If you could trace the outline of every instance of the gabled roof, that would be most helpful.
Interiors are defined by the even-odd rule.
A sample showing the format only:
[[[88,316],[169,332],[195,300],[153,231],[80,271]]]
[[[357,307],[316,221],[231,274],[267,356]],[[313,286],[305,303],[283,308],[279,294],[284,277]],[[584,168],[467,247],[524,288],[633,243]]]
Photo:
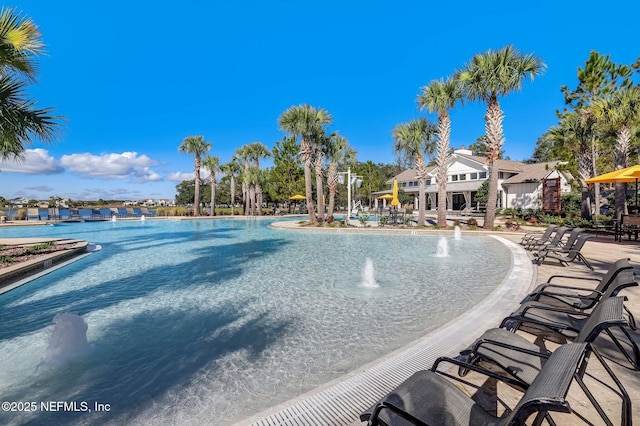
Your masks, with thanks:
[[[504,181],[503,185],[533,182],[539,182],[546,177],[557,168],[558,164],[563,162],[557,161],[550,162],[527,164],[523,164],[522,171],[516,175],[513,176]]]
[[[393,184],[394,179],[397,179],[399,183],[400,182],[404,182],[413,181],[417,180],[417,174],[415,169],[408,169],[395,176],[395,177],[390,179],[385,182],[388,184]],[[435,166],[428,168],[428,172],[430,172],[435,169]]]
[[[498,159],[494,162],[500,171],[518,172],[522,171],[524,164],[516,161]],[[479,156],[460,153],[461,152],[457,152],[452,155],[453,159],[457,156],[471,160],[480,164],[486,164],[486,157]]]

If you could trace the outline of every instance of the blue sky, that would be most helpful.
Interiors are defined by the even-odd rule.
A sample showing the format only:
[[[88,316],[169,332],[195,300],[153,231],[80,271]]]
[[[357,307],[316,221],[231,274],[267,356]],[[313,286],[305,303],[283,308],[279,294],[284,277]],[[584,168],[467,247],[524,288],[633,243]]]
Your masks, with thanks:
[[[428,113],[417,110],[416,98],[421,87],[436,79],[446,77],[469,61],[474,54],[511,44],[523,52],[537,55],[548,65],[547,73],[501,101],[504,112],[505,152],[514,161],[531,157],[537,138],[557,122],[554,112],[564,105],[560,85],[577,86],[577,67],[583,65],[592,50],[611,55],[613,62],[632,64],[640,54],[636,22],[640,5],[634,0],[617,1],[614,7],[591,7],[579,1],[498,2],[346,1],[301,2],[297,1],[114,1],[104,2],[65,0],[3,3],[32,18],[41,30],[48,55],[41,57],[38,84],[29,91],[40,107],[55,106],[55,113],[66,117],[60,141],[52,145],[33,144],[22,163],[0,163],[0,196],[46,199],[54,195],[76,199],[121,199],[174,198],[176,183],[193,176],[193,157],[177,152],[184,136],[201,135],[214,145],[211,153],[228,162],[238,147],[259,140],[270,148],[283,136],[277,125],[278,116],[291,106],[306,103],[327,109],[335,121],[329,129],[340,131],[358,151],[358,161],[395,162],[391,132],[395,125]],[[472,144],[484,131],[484,104],[467,104],[452,111],[452,147]]]

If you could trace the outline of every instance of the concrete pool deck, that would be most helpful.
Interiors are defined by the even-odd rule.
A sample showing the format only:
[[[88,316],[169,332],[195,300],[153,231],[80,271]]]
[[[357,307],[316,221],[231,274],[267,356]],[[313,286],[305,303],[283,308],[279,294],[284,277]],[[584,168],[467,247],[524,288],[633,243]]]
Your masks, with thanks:
[[[581,264],[572,264],[567,268],[550,259],[540,266],[532,264],[530,254],[521,250],[517,244],[523,233],[494,233],[503,240],[514,254],[510,276],[480,306],[413,343],[310,392],[242,421],[237,425],[337,425],[360,426],[359,413],[389,391],[414,371],[430,367],[436,356],[453,355],[473,341],[486,329],[497,326],[501,319],[513,310],[528,291],[536,284],[547,281],[553,274],[586,275],[592,273]],[[615,242],[612,236],[599,236],[588,241],[582,251],[598,272],[602,272],[617,259],[630,258],[636,273],[640,275],[640,243],[631,241]],[[636,409],[640,403],[640,372],[631,370],[607,338],[599,338],[598,346],[607,358],[608,363],[622,382],[630,396],[636,410],[632,410],[632,419],[640,423],[640,416]],[[636,318],[640,318],[640,288],[625,289],[621,294],[628,298],[626,305]],[[617,404],[613,399],[605,399],[604,409],[616,420]],[[332,229],[307,227],[303,230],[314,230],[334,232],[350,232],[352,228],[338,228]],[[519,393],[507,390],[504,399],[512,402],[518,398]],[[563,418],[562,424],[585,424],[577,418]],[[410,233],[441,233],[444,231],[408,230],[399,232]],[[630,332],[635,341],[640,343],[640,332],[636,330]],[[583,401],[577,395],[575,407],[582,410]],[[392,232],[397,230],[372,227],[372,231]],[[356,228],[355,232],[366,232],[370,230]],[[490,233],[478,231],[485,235]]]

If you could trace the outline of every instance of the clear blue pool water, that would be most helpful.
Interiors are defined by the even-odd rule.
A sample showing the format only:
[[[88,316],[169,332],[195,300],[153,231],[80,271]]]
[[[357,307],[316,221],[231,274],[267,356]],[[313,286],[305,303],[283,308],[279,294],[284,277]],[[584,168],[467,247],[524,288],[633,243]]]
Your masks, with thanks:
[[[450,257],[435,257],[439,236],[304,232],[268,229],[269,220],[224,220],[178,221],[172,220],[60,224],[55,226],[0,229],[0,238],[35,236],[76,238],[102,245],[103,250],[0,296],[0,393],[6,401],[59,401],[109,404],[110,412],[0,412],[0,424],[97,424],[229,424],[308,391],[399,348],[465,312],[489,294],[505,276],[512,262],[508,249],[492,238],[463,236],[461,240],[448,238]],[[71,361],[49,362],[55,314],[77,314],[87,325],[88,351]],[[362,286],[362,272],[369,257],[378,287]]]

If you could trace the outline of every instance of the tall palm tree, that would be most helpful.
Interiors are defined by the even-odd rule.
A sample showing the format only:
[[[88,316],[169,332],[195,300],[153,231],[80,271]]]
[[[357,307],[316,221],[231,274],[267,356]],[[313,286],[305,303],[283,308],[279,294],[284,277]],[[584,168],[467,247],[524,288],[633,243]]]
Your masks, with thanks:
[[[208,156],[204,158],[202,165],[209,170],[210,174],[211,195],[210,214],[212,216],[216,216],[215,207],[216,180],[216,174],[220,169],[220,160],[218,156]]]
[[[436,160],[437,168],[438,199],[437,214],[437,222],[438,226],[446,226],[446,199],[447,177],[448,165],[451,157],[449,148],[450,142],[451,121],[449,113],[449,109],[453,108],[458,101],[462,101],[462,96],[458,80],[450,78],[445,81],[441,80],[432,81],[428,86],[423,87],[422,93],[418,98],[418,103],[421,108],[427,108],[430,113],[438,112],[438,129],[437,156]]]
[[[265,145],[260,142],[254,142],[246,146],[248,158],[252,160],[253,162],[252,166],[258,169],[260,168],[259,160],[262,158],[267,158],[271,156],[269,149]],[[257,180],[255,183],[256,187],[256,194],[257,214],[262,217],[262,192],[261,181]]]
[[[231,216],[235,215],[235,180],[236,176],[240,173],[241,167],[235,159],[232,159],[231,161],[220,166],[220,170],[227,176],[229,177],[230,183],[230,194]]]
[[[313,135],[321,134],[324,132],[324,128],[332,122],[332,116],[324,109],[318,109],[307,104],[302,105],[293,106],[286,110],[279,118],[279,125],[280,129],[292,135],[301,137],[300,146],[300,157],[304,166],[305,178],[305,188],[306,202],[309,213],[309,219],[311,223],[317,223],[317,220],[314,209],[312,195],[311,168],[313,161]]]
[[[57,134],[60,128],[59,121],[62,117],[51,115],[52,108],[35,108],[36,102],[25,97],[27,82],[34,82],[37,68],[35,61],[36,56],[43,53],[43,45],[38,27],[29,19],[21,16],[9,8],[3,8],[0,12],[0,141],[0,159],[5,160],[11,158],[18,160],[22,158],[26,145],[31,145],[34,139],[38,139],[44,143],[53,143],[57,138]]]
[[[598,119],[611,126],[616,133],[616,142],[614,154],[615,169],[619,170],[628,166],[629,151],[633,126],[640,125],[640,87],[635,86],[615,92],[610,97],[604,98],[596,99],[592,105],[592,109],[594,116]],[[618,183],[615,187],[615,195],[616,215],[618,218],[625,213],[626,199],[626,184],[622,183]]]
[[[428,175],[427,166],[424,155],[433,153],[435,146],[434,147],[433,137],[436,132],[436,127],[425,118],[419,118],[406,123],[399,124],[393,129],[392,134],[394,141],[394,152],[398,155],[403,157],[407,160],[412,159],[413,165],[416,171],[419,185],[418,213],[418,226],[425,226],[426,204],[426,182]]]
[[[464,93],[466,98],[472,101],[479,100],[487,103],[487,111],[485,117],[485,132],[488,155],[489,180],[488,187],[488,199],[484,222],[484,228],[489,229],[493,228],[495,220],[498,191],[498,169],[495,163],[504,143],[504,137],[502,123],[504,117],[498,99],[520,89],[524,79],[528,78],[532,80],[538,75],[542,74],[546,66],[540,58],[530,54],[524,55],[512,46],[507,46],[499,50],[487,52],[475,55],[465,69],[457,73],[457,77],[463,84]]]
[[[233,159],[238,162],[241,166],[240,179],[242,191],[243,209],[243,215],[249,215],[249,210],[251,203],[249,196],[249,181],[245,178],[242,177],[243,174],[247,175],[251,166],[250,158],[250,151],[248,145],[244,145],[237,149]]]
[[[329,194],[329,201],[327,213],[328,217],[332,217],[334,212],[335,200],[335,196],[337,191],[338,181],[338,174],[337,170],[338,166],[354,162],[356,155],[356,150],[349,146],[347,139],[341,136],[337,132],[333,132],[327,139],[325,145],[327,154],[326,156],[330,163],[327,172],[327,183]]]
[[[194,155],[195,175],[195,184],[194,207],[194,216],[200,216],[200,178],[201,160],[202,156],[212,148],[212,144],[205,141],[203,136],[187,136],[179,147],[180,152]]]
[[[581,183],[582,193],[581,214],[583,218],[591,218],[591,210],[589,198],[589,190],[587,185],[583,182],[594,175],[590,151],[592,146],[593,134],[595,128],[591,122],[592,114],[583,114],[580,111],[566,112],[560,116],[560,124],[549,129],[547,137],[558,147],[560,151],[575,153],[574,159],[575,163]]]

